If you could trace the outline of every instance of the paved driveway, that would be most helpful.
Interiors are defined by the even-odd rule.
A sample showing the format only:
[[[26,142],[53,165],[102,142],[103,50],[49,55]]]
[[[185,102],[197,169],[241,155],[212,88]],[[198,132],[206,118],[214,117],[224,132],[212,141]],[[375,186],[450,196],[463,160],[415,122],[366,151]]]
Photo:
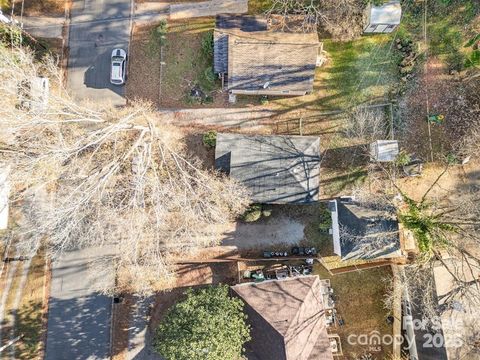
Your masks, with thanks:
[[[69,56],[67,85],[70,92],[74,97],[81,100],[89,99],[99,102],[103,101],[118,105],[123,105],[127,102],[124,97],[124,87],[111,85],[109,81],[110,71],[110,56],[113,48],[122,48],[128,51],[131,23],[131,0],[75,0],[72,8],[69,41]]]
[[[53,262],[52,276],[49,306],[46,353],[45,360],[74,359],[79,360],[110,359],[110,325],[112,298],[91,291],[92,284],[103,280],[94,277],[88,269],[88,263],[96,257],[108,254],[111,250],[107,248],[90,248],[92,249],[70,251],[65,253],[58,259]]]

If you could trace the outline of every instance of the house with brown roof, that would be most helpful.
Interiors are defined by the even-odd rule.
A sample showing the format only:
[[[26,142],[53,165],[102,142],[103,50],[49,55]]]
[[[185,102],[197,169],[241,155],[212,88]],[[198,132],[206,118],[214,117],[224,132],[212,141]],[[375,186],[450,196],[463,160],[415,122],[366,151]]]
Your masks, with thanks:
[[[230,94],[257,95],[276,95],[299,96],[307,94],[313,91],[314,77],[320,43],[316,32],[307,33],[285,32],[268,29],[267,21],[259,17],[245,16],[219,15],[216,21],[216,27],[214,33],[214,69],[226,82],[226,86]]]
[[[317,275],[288,278],[283,280],[270,280],[257,283],[243,283],[231,287],[233,294],[243,300],[251,329],[252,340],[246,344],[246,355],[249,360],[333,360],[331,341],[327,333],[325,317],[325,310],[321,294],[321,281]]]

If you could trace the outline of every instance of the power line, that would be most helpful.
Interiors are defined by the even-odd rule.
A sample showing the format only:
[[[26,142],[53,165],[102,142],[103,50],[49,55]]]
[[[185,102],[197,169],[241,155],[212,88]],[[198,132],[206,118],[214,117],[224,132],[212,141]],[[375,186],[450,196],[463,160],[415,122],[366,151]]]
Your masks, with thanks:
[[[429,120],[430,108],[429,93],[428,62],[428,47],[427,28],[428,10],[427,12],[428,5],[427,0],[424,0],[424,34],[425,56],[425,65],[424,69],[425,73],[425,83],[426,105],[426,110],[427,114],[426,114],[428,130],[429,142],[430,153],[432,162],[434,161],[433,152],[432,138],[431,131],[431,125]]]

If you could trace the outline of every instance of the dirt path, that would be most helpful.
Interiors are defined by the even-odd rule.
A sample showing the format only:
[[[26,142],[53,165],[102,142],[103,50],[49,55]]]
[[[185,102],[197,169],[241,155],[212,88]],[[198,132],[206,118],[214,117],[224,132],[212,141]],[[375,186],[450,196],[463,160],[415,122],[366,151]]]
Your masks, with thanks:
[[[210,125],[229,128],[235,128],[248,129],[254,131],[262,126],[259,124],[277,114],[275,111],[259,107],[253,107],[251,108],[216,108],[194,109],[161,110],[160,114],[166,117],[170,117],[173,123],[180,126],[184,125],[187,126],[192,124],[203,125]]]

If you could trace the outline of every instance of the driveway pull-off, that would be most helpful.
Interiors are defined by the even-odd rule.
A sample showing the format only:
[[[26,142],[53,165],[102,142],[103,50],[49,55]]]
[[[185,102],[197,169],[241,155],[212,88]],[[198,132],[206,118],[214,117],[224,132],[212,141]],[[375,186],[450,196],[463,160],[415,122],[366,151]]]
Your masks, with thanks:
[[[115,105],[125,105],[124,86],[111,85],[110,80],[110,61],[112,50],[118,47],[128,51],[131,28],[132,13],[131,0],[104,0],[100,1],[88,0],[74,0],[71,15],[69,38],[69,56],[67,80],[67,87],[72,96],[80,100],[94,100],[98,103],[105,102]]]

